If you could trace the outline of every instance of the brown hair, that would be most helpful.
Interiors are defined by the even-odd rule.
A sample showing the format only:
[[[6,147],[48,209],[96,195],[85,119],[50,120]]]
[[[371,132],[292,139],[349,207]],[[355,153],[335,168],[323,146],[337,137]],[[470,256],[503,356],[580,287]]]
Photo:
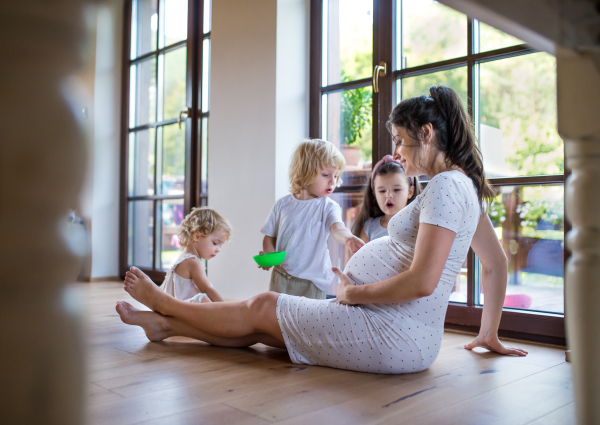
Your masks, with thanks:
[[[409,188],[413,186],[413,180],[415,189],[413,194],[407,201],[407,205],[413,201],[421,192],[421,185],[417,177],[413,178],[406,176],[404,169],[396,162],[388,162],[380,165],[373,176],[369,176],[365,187],[363,191],[363,201],[356,219],[352,227],[352,233],[359,237],[366,221],[370,218],[383,216],[384,212],[379,207],[374,191],[371,187],[371,183],[377,176],[381,176],[396,173],[404,175],[408,183]]]
[[[197,208],[193,208],[191,212],[185,217],[181,223],[179,237],[181,247],[188,247],[192,242],[194,233],[199,232],[204,237],[208,236],[218,229],[223,230],[227,236],[227,240],[229,240],[232,234],[232,229],[228,221],[221,216],[214,210],[207,207],[201,207]]]
[[[445,154],[447,166],[454,165],[460,167],[474,183],[480,204],[484,200],[488,201],[493,198],[494,192],[484,174],[482,155],[474,134],[472,121],[465,111],[457,94],[451,89],[442,85],[430,87],[430,97],[422,96],[404,100],[395,106],[387,122],[387,126],[390,131],[392,125],[405,128],[411,138],[422,141],[422,127],[430,122],[435,132],[435,148]]]

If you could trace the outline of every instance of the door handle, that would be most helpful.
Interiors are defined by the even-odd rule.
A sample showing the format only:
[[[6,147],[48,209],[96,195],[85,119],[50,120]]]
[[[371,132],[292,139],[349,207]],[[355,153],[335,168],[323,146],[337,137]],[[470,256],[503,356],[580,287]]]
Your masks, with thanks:
[[[179,126],[179,129],[181,129],[182,117],[183,113],[184,114],[189,118],[190,117],[192,112],[190,108],[185,109],[187,110],[181,110],[179,114],[177,122]]]
[[[378,66],[377,64],[374,68],[373,77],[373,88],[375,93],[379,93],[379,77],[385,77],[387,74],[387,65],[383,60]]]

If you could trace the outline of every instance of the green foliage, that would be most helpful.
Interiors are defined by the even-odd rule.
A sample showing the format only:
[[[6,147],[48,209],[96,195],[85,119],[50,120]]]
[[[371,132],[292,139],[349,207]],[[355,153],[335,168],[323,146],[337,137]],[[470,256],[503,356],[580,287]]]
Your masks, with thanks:
[[[480,111],[482,123],[500,129],[503,135],[504,151],[507,165],[514,175],[533,175],[562,173],[564,169],[564,156],[563,143],[557,132],[556,113],[556,62],[553,57],[544,53],[535,53],[507,59],[489,62],[480,65],[480,80],[481,94]]]
[[[532,237],[542,239],[556,239],[560,240],[564,238],[564,200],[563,202],[564,191],[562,187],[539,187],[527,187],[519,190],[520,196],[523,200],[521,204],[517,205],[513,219],[518,221],[510,225],[518,225],[520,235],[524,237]],[[506,207],[502,200],[502,195],[498,195],[490,204],[487,212],[495,228],[502,227],[507,217]]]
[[[350,81],[367,77],[372,75],[372,54],[370,50],[366,51],[358,51],[348,52],[340,57],[341,69],[341,81]]]
[[[467,55],[467,19],[465,15],[439,3],[431,1],[411,0],[403,0],[402,5],[403,20],[402,24],[403,38],[403,54],[406,59],[406,67],[412,67]]]
[[[541,239],[556,240],[564,240],[564,230],[537,230],[534,228],[529,227],[521,228],[521,236],[526,237]]]
[[[451,88],[458,94],[463,104],[463,107],[467,108],[468,102],[468,77],[466,67],[459,68],[413,77],[406,78],[402,80],[402,99],[405,99],[422,95],[429,96],[429,87],[441,84]]]
[[[556,127],[556,60],[543,52],[483,63],[474,69],[480,79],[480,114],[482,123],[502,130],[506,165],[513,175],[533,175],[562,173],[564,169],[563,143],[558,135]],[[466,16],[438,3],[415,0],[403,0],[403,54],[407,61],[407,66],[411,67],[466,55]],[[467,107],[467,76],[466,67],[453,70],[427,74],[402,80],[402,99],[427,94],[429,87],[441,83],[454,89],[464,101],[463,105]],[[480,24],[480,44],[482,51],[505,47],[521,43],[521,41],[484,24]]]
[[[564,211],[562,202],[550,201],[538,199],[533,199],[517,206],[516,211],[521,219],[521,226],[535,228],[539,222],[543,220],[553,226],[560,226],[561,229],[564,224]]]
[[[489,206],[488,210],[488,214],[491,220],[494,227],[498,227],[502,225],[506,218],[506,210],[504,204],[495,200]]]
[[[359,139],[363,137],[363,131],[367,126],[371,126],[372,116],[372,93],[370,87],[344,91],[341,96],[341,107],[342,133],[344,138],[343,143],[346,145],[352,145]],[[342,71],[343,81],[349,81],[349,77],[345,76]]]
[[[492,27],[482,22],[479,22],[479,27],[480,51],[483,52],[507,47],[524,43],[523,41],[518,39]]]
[[[403,54],[406,59],[406,66],[411,67],[466,55],[466,32],[466,16],[450,8],[435,2],[426,2],[415,0],[403,1]],[[454,69],[402,79],[401,95],[403,99],[424,95],[429,96],[429,87],[442,84],[455,90],[461,99],[465,108],[467,107],[468,82],[467,67],[462,67]],[[421,18],[427,15],[427,19]]]

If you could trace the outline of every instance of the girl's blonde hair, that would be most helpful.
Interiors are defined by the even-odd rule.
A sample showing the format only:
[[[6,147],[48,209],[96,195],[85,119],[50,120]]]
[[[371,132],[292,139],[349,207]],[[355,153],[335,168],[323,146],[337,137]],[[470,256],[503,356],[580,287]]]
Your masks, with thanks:
[[[193,208],[191,212],[187,215],[181,223],[179,237],[181,247],[187,247],[193,242],[193,233],[198,232],[204,237],[206,237],[213,233],[215,230],[220,229],[225,233],[227,238],[226,241],[229,240],[232,234],[232,230],[228,221],[221,216],[215,211],[207,207],[201,207],[197,208]]]
[[[310,139],[302,142],[298,147],[294,153],[290,164],[289,175],[291,186],[290,190],[292,194],[298,194],[304,189],[309,187],[317,178],[319,171],[325,167],[332,166],[341,172],[347,163],[339,150],[330,142],[319,139]],[[336,183],[338,187],[342,183],[341,176],[338,176]]]

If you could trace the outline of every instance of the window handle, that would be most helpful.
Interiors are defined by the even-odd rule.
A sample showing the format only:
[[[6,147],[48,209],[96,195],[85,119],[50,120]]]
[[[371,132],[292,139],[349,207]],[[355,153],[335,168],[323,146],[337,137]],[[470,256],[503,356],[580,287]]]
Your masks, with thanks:
[[[373,77],[373,84],[374,92],[377,93],[379,92],[379,77],[385,77],[387,74],[387,65],[383,60],[378,66],[377,64],[374,68]]]
[[[184,114],[189,118],[190,117],[192,112],[190,108],[185,109],[187,110],[181,110],[179,114],[179,116],[177,122],[179,126],[179,129],[181,129],[182,117],[183,113]]]

